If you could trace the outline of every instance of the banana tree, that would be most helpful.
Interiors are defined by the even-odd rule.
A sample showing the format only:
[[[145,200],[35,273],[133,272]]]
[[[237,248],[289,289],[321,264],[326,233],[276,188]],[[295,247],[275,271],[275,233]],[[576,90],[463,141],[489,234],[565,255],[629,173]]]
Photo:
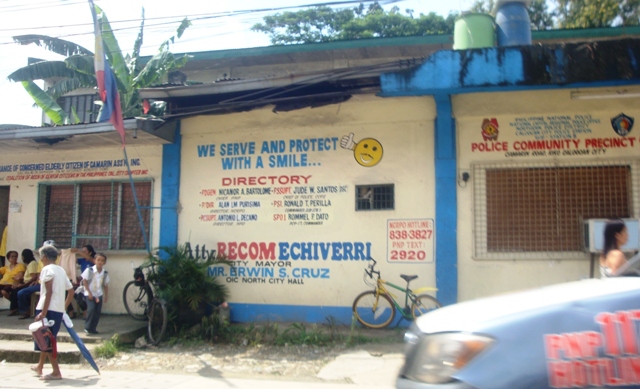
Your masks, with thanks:
[[[15,71],[8,76],[9,80],[21,83],[34,101],[52,121],[56,125],[75,123],[79,120],[74,112],[67,113],[56,103],[57,99],[72,91],[83,88],[93,88],[97,86],[95,75],[93,52],[72,42],[47,36],[31,34],[12,37],[15,42],[22,45],[34,44],[67,58],[59,61],[38,61]],[[108,61],[115,75],[121,101],[123,117],[132,117],[142,113],[142,104],[138,96],[138,89],[159,84],[168,73],[184,66],[188,59],[187,55],[176,57],[169,50],[171,44],[176,41],[192,23],[186,18],[180,24],[175,34],[160,45],[158,52],[146,63],[140,62],[140,50],[143,42],[144,20],[144,8],[142,12],[142,20],[132,53],[123,55],[106,15],[100,7],[95,6],[97,17],[102,29],[102,37]],[[33,82],[36,80],[44,80],[53,81],[53,85],[45,91]]]

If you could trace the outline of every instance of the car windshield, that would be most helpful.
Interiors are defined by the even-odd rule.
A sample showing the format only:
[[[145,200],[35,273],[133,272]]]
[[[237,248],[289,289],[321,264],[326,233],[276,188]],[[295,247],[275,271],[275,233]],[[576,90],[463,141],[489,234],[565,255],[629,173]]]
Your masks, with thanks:
[[[640,275],[640,252],[631,258],[623,265],[617,270],[613,276],[618,277],[632,276],[639,277]]]

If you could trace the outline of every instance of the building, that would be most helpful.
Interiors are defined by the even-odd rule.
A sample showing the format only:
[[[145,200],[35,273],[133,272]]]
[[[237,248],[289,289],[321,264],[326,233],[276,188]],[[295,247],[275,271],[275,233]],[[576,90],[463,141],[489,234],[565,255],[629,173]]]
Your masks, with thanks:
[[[220,277],[230,286],[233,321],[274,320],[324,322],[329,316],[350,323],[352,299],[368,287],[362,280],[369,256],[375,258],[385,279],[402,286],[401,274],[419,274],[412,286],[437,286],[437,297],[445,303],[590,276],[590,256],[581,249],[581,224],[584,217],[638,217],[637,165],[634,148],[640,146],[632,131],[637,112],[638,50],[637,30],[605,29],[596,43],[592,31],[548,32],[542,45],[430,52],[450,43],[418,38],[265,48],[197,54],[184,73],[203,85],[166,85],[139,91],[144,98],[168,101],[170,109],[165,117],[128,122],[127,150],[152,247],[189,243],[194,257],[224,254],[238,266],[211,268],[211,274]],[[144,240],[138,229],[121,148],[116,133],[94,124],[58,128],[4,131],[1,177],[9,188],[9,247],[34,247],[43,237],[76,246],[88,241],[110,245],[109,269],[116,291],[131,279],[130,263],[144,260]],[[121,302],[111,298],[106,311],[123,312]],[[113,198],[107,210],[94,196]],[[101,220],[95,231],[89,221]],[[575,193],[585,194],[579,203]]]

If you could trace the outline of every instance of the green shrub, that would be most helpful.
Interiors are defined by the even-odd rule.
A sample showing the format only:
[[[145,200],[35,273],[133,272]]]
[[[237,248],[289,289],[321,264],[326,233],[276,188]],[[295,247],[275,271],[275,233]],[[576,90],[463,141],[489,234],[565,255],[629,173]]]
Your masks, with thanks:
[[[147,257],[147,263],[153,265],[154,270],[149,275],[149,281],[153,284],[156,295],[167,302],[169,329],[178,334],[183,327],[198,324],[204,315],[206,306],[226,301],[228,297],[228,290],[227,286],[214,277],[209,276],[208,271],[210,266],[222,264],[229,265],[233,264],[224,257],[201,259],[193,259],[189,254],[189,250],[185,244],[175,248],[162,247],[158,249],[162,259],[155,256]]]
[[[101,358],[105,358],[107,359],[115,357],[121,350],[121,345],[119,341],[118,335],[116,334],[110,339],[99,345],[94,349],[94,353],[97,357]]]

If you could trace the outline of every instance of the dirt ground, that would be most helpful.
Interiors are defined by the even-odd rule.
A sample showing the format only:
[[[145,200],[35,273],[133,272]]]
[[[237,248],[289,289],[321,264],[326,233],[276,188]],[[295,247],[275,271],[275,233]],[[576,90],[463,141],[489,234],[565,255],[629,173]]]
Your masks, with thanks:
[[[260,346],[204,345],[188,347],[180,345],[162,346],[155,348],[133,349],[119,353],[116,357],[109,359],[97,359],[102,370],[153,371],[178,374],[191,373],[212,377],[245,378],[262,378],[304,381],[321,381],[316,376],[323,367],[342,354],[364,350],[375,356],[381,356],[385,354],[402,354],[404,345],[400,342],[377,342],[348,347],[342,345],[327,347],[320,347],[300,345],[290,346]]]

